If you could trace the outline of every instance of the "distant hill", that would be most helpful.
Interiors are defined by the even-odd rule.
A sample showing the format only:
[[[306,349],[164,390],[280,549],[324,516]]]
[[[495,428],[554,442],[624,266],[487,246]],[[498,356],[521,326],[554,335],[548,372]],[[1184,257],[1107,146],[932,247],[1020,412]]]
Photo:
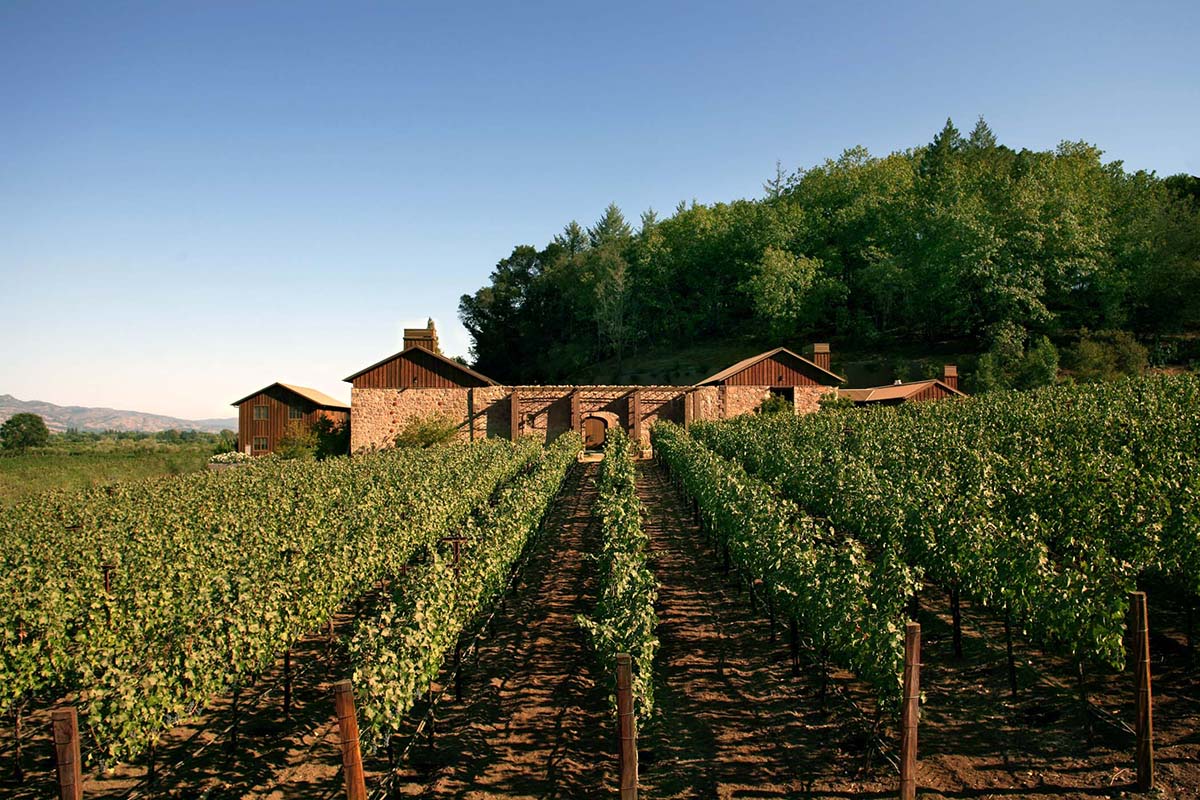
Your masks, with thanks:
[[[141,432],[154,432],[172,429],[218,432],[224,429],[237,430],[237,418],[189,420],[135,411],[73,406],[62,406],[40,401],[22,401],[8,394],[0,395],[0,423],[17,413],[32,413],[42,416],[51,432],[62,432],[71,428],[83,431],[102,431],[107,430]]]

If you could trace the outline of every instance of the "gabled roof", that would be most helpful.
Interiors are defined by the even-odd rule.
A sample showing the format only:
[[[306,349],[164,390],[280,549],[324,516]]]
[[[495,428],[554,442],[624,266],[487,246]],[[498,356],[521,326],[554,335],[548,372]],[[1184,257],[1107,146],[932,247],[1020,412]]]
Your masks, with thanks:
[[[330,396],[312,388],[278,382],[275,382],[233,403],[236,406],[257,395],[264,393],[277,386],[287,390],[310,401],[319,407],[338,410],[350,410],[350,406]]]
[[[782,353],[786,354],[804,363],[815,370],[829,376],[837,382],[844,382],[844,378],[819,366],[810,360],[799,355],[783,347],[779,347],[772,350],[744,359],[725,369],[695,384],[702,385],[721,382],[762,361]]]
[[[417,346],[412,346],[379,361],[343,379],[346,382],[352,382],[356,378],[395,359],[402,357],[414,351],[430,356],[487,384],[495,386],[499,385],[496,381],[454,360],[426,348]]]
[[[850,399],[855,402],[882,402],[892,400],[905,400],[935,385],[939,386],[954,395],[966,397],[966,394],[937,379],[932,379],[923,381],[907,382],[874,387],[839,390],[839,395]]]

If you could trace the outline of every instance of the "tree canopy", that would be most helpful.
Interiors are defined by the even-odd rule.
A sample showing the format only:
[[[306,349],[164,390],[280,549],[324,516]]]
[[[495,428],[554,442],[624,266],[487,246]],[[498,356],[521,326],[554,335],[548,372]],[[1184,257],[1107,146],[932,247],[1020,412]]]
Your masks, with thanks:
[[[42,417],[32,413],[18,413],[9,418],[0,427],[0,444],[4,449],[15,450],[23,450],[33,447],[41,447],[47,445],[50,439],[50,433]]]
[[[820,164],[788,174],[781,168],[764,185],[764,198],[706,205],[681,203],[666,219],[647,211],[636,232],[614,204],[588,229],[573,220],[546,246],[520,245],[498,263],[487,285],[460,300],[460,315],[472,338],[475,367],[503,381],[546,382],[562,378],[586,364],[652,344],[673,346],[713,337],[756,339],[767,345],[814,335],[858,348],[936,340],[960,340],[980,351],[1016,350],[1045,365],[1050,355],[1042,338],[1079,330],[1127,330],[1144,337],[1200,328],[1200,180],[1187,175],[1165,178],[1103,160],[1101,150],[1085,142],[1064,142],[1051,152],[1004,147],[982,117],[965,138],[950,119],[929,144],[877,157],[858,146]]]

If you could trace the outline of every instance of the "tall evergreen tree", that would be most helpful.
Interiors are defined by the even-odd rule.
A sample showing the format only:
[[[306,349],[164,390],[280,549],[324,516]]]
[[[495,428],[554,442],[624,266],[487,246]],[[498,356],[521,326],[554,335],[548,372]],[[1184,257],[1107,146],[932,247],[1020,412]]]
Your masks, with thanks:
[[[983,116],[980,115],[965,144],[965,148],[976,151],[988,150],[997,147],[997,140],[993,132],[986,122]]]
[[[632,230],[618,206],[614,203],[610,203],[594,227],[588,229],[591,247],[597,247],[614,242],[622,242],[632,236]]]

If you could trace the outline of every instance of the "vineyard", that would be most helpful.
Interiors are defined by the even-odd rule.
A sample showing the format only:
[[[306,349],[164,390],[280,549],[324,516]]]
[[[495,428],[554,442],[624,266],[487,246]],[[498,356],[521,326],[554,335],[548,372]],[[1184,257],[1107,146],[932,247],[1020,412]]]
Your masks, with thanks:
[[[570,433],[550,443],[496,440],[311,462],[261,462],[233,470],[46,495],[15,505],[0,518],[1,709],[10,726],[2,751],[14,796],[43,797],[74,768],[81,772],[70,797],[502,796],[685,797],[758,792],[772,796],[979,796],[988,794],[1082,797],[1137,789],[1148,761],[1165,796],[1190,797],[1200,782],[1200,687],[1192,657],[1192,623],[1200,576],[1200,380],[1172,377],[871,410],[827,410],[811,416],[761,415],[681,427],[660,421],[652,430],[653,460],[640,459],[626,434],[612,429],[601,460]],[[1152,674],[1156,764],[1149,749]]]

